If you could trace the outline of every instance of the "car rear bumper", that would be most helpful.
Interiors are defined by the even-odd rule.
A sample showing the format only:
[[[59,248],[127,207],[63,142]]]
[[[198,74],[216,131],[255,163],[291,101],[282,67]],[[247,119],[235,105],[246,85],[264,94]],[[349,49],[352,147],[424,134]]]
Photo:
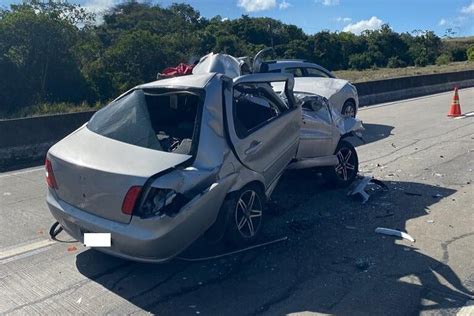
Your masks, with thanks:
[[[166,216],[143,219],[133,215],[130,223],[125,224],[109,220],[84,211],[57,198],[54,192],[48,191],[47,198],[47,204],[53,216],[57,220],[67,233],[82,243],[84,233],[111,233],[111,247],[99,247],[95,249],[108,254],[131,260],[145,262],[164,262],[173,258],[185,249],[214,223],[230,184],[226,181],[213,186],[206,191],[192,199],[175,217]]]

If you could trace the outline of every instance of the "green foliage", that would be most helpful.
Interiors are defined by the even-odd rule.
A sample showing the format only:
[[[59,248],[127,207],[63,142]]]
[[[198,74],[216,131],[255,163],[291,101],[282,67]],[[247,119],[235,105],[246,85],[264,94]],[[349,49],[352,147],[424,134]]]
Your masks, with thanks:
[[[467,50],[467,55],[468,61],[474,61],[474,44],[472,45],[470,45]]]
[[[274,58],[293,58],[304,59],[318,63],[332,70],[351,69],[374,69],[384,67],[397,68],[411,65],[422,66],[454,60],[474,59],[474,48],[468,50],[466,42],[458,43],[450,40],[445,43],[431,31],[421,32],[417,35],[394,32],[387,24],[378,30],[365,32],[359,36],[351,33],[322,31],[312,35],[305,34],[302,29],[270,18],[253,18],[246,15],[234,20],[224,20],[219,16],[209,19],[204,18],[189,4],[173,4],[166,8],[158,4],[133,0],[121,2],[99,18],[88,13],[80,6],[57,0],[27,0],[21,4],[12,6],[7,10],[0,10],[0,73],[9,75],[0,76],[0,116],[31,111],[38,113],[63,109],[71,104],[104,102],[138,84],[152,80],[166,67],[200,57],[210,52],[221,52],[239,56],[252,56],[264,47],[274,47]],[[50,103],[60,103],[56,107]]]
[[[445,65],[450,63],[451,61],[452,63],[451,56],[445,53],[440,55],[439,55],[436,60],[436,64],[439,65]]]

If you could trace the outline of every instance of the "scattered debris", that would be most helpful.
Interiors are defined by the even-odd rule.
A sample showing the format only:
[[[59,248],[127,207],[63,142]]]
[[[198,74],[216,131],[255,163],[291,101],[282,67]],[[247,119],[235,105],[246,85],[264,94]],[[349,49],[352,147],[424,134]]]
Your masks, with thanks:
[[[355,266],[360,270],[365,271],[370,267],[371,263],[371,262],[368,258],[364,257],[360,257],[362,258],[357,258],[355,262]]]
[[[441,198],[444,196],[438,193],[434,195],[431,197],[436,198]]]
[[[373,178],[374,177],[369,177],[365,176],[360,179],[360,181],[355,183],[352,187],[347,194],[347,196],[358,196],[362,198],[362,203],[364,204],[369,200],[370,196],[366,191],[366,189],[370,184],[374,184],[378,186],[380,190],[381,189],[385,191],[388,191],[388,187],[381,181]]]
[[[76,302],[77,304],[81,304],[82,301],[82,297],[80,297]]]
[[[4,191],[3,196],[9,196],[12,194],[9,192],[5,192]]]
[[[78,250],[77,249],[75,246],[71,246],[67,248],[68,253],[69,252],[73,252]]]
[[[374,216],[377,218],[383,218],[390,217],[394,215],[394,213],[387,213],[387,214]]]
[[[443,175],[439,173],[434,173],[434,176],[441,177],[443,177]]]
[[[398,230],[386,228],[378,227],[375,229],[375,233],[376,233],[395,236],[403,238],[408,240],[412,242],[415,242],[415,239],[408,234],[404,232]]]
[[[418,193],[416,193],[405,191],[404,194],[410,196],[422,196],[422,194]]]
[[[348,225],[344,227],[347,229],[354,230],[357,228],[354,226],[350,226]]]
[[[425,222],[430,223],[434,223],[434,220],[428,220]]]
[[[397,146],[393,143],[391,143],[391,145],[393,148],[397,148]]]
[[[444,159],[444,156],[442,155],[440,155],[440,158]]]

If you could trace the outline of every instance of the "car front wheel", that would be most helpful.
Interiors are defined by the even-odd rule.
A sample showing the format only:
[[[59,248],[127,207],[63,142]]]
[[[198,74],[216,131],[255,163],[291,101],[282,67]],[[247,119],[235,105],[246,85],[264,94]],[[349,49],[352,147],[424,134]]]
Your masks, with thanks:
[[[346,118],[350,117],[355,118],[356,116],[356,106],[353,100],[347,100],[344,104],[341,111],[342,116]]]
[[[256,185],[250,185],[245,187],[235,194],[234,194],[225,201],[223,205],[223,211],[228,215],[227,219],[226,240],[236,246],[242,247],[252,243],[257,239],[261,230],[263,222],[263,210],[265,197],[261,189]]]
[[[333,185],[340,187],[345,187],[349,185],[354,181],[357,176],[358,172],[358,157],[357,152],[353,145],[349,141],[341,140],[338,145],[336,149],[335,154],[338,159],[338,163],[336,166],[327,168],[323,174],[326,180]]]

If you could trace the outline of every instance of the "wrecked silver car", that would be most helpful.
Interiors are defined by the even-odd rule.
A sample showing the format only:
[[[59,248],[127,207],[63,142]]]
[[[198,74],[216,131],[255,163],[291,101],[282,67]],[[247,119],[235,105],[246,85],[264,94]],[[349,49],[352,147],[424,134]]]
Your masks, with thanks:
[[[205,232],[217,228],[229,242],[240,246],[253,242],[258,236],[264,220],[264,206],[286,168],[326,167],[325,174],[334,184],[345,185],[354,179],[358,166],[356,150],[342,138],[358,128],[336,121],[325,99],[312,95],[293,95],[293,76],[286,74],[253,74],[230,78],[223,74],[212,72],[161,80],[138,86],[124,94],[94,115],[89,122],[53,146],[48,152],[45,166],[48,186],[47,203],[53,216],[70,235],[83,242],[86,233],[111,233],[110,247],[96,249],[117,256],[140,261],[162,262],[173,258]],[[277,95],[271,84],[279,84],[282,88]]]

